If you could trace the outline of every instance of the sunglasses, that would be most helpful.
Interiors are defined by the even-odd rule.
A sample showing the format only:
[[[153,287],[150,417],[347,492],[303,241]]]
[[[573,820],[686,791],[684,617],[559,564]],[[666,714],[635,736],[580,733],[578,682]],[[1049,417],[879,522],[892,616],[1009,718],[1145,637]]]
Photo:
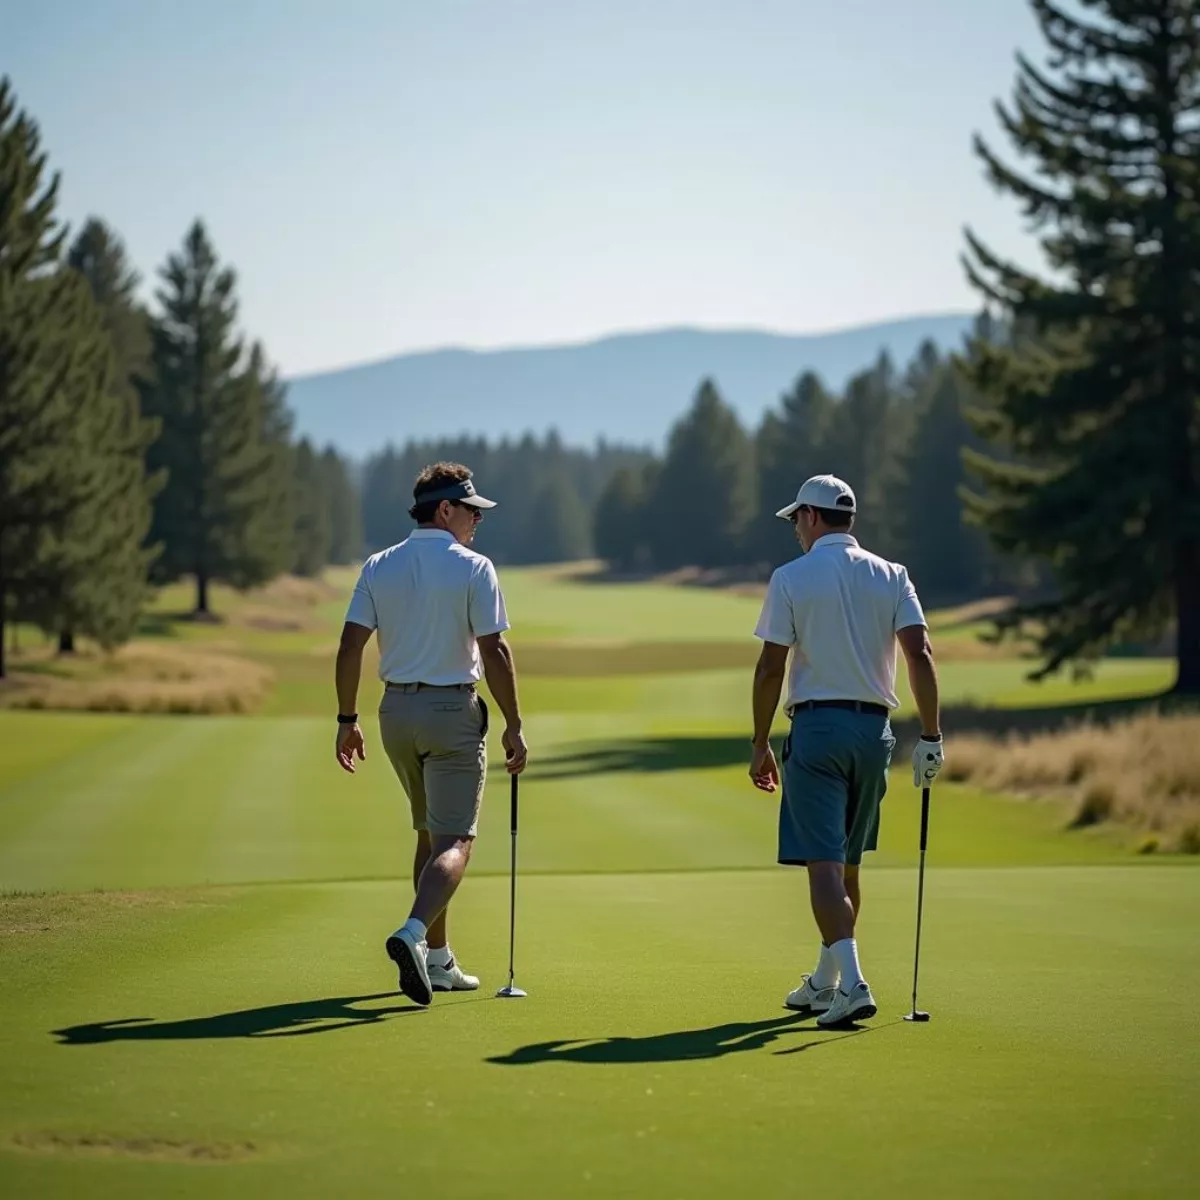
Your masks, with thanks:
[[[460,501],[450,501],[452,506],[458,508],[465,508],[470,510],[474,522],[479,523],[483,518],[483,511],[476,506],[472,505],[468,505]]]

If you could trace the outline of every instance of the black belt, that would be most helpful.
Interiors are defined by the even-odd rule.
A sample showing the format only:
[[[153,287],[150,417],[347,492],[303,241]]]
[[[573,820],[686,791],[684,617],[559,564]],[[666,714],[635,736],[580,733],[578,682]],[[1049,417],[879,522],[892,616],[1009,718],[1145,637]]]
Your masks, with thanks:
[[[405,683],[390,681],[385,681],[385,688],[401,690],[412,692],[423,690],[447,690],[470,691],[475,690],[475,684],[471,683],[444,685],[433,685],[420,682]]]
[[[853,711],[875,715],[890,716],[890,709],[886,706],[878,703],[850,700],[812,700],[801,702],[794,707],[793,711],[829,708]]]

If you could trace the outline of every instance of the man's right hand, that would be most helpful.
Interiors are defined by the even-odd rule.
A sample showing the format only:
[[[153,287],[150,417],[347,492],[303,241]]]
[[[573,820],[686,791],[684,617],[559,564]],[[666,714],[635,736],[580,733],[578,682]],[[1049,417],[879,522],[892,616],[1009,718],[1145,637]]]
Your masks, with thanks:
[[[918,741],[914,750],[912,762],[913,768],[914,787],[922,788],[931,786],[944,765],[944,753],[942,739],[928,739],[923,735]]]
[[[505,752],[507,769],[510,774],[515,775],[522,773],[526,766],[528,754],[528,748],[521,728],[505,728],[501,741]]]

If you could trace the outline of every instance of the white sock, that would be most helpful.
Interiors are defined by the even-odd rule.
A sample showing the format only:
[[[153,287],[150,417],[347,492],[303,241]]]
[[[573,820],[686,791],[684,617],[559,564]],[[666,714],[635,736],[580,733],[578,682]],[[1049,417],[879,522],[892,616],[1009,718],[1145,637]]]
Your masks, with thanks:
[[[426,925],[416,918],[410,916],[403,926],[410,931],[418,942],[422,942],[426,940],[427,929]]]
[[[818,991],[838,985],[838,968],[837,961],[830,947],[822,943],[820,951],[819,961],[810,978],[810,985]]]
[[[428,951],[428,963],[433,966],[444,967],[448,966],[453,957],[450,947],[447,945],[442,947],[431,947]]]
[[[859,962],[856,941],[853,937],[835,943],[829,948],[838,966],[840,974],[839,986],[841,991],[848,994],[858,984],[864,981]]]

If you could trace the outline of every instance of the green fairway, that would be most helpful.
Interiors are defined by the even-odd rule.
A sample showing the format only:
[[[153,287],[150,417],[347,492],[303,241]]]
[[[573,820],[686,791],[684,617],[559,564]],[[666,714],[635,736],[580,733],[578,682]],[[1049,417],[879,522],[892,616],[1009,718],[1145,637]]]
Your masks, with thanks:
[[[1200,1166],[1186,1123],[1200,1102],[1200,1039],[1185,1000],[1200,983],[1200,873],[1189,861],[1139,858],[1119,826],[1069,832],[1064,808],[939,785],[934,794],[921,998],[935,1016],[927,1027],[901,1023],[911,983],[918,807],[900,747],[879,849],[866,866],[861,952],[882,1012],[859,1033],[824,1033],[780,1007],[816,955],[802,873],[773,866],[777,803],[745,780],[755,599],[707,589],[570,582],[561,572],[506,572],[533,759],[523,783],[517,979],[532,993],[526,1002],[493,1001],[507,956],[508,780],[493,769],[475,861],[452,917],[454,947],[485,988],[414,1012],[399,995],[381,943],[408,910],[411,837],[406,805],[367,719],[368,760],[351,779],[333,765],[330,670],[343,601],[325,596],[298,629],[276,630],[252,611],[222,626],[166,625],[155,635],[214,645],[270,663],[279,684],[261,717],[166,717],[0,712],[0,891],[0,948],[5,1020],[0,1023],[0,1194],[25,1197],[322,1196],[347,1185],[370,1197],[416,1186],[448,1195],[722,1195],[735,1186],[782,1198],[816,1185],[870,1196],[1155,1195],[1186,1188]],[[953,702],[1036,708],[1151,693],[1169,681],[1165,662],[1108,661],[1088,684],[1028,685],[1021,661],[962,657],[942,666],[943,688]],[[370,714],[379,686],[368,680],[359,708]]]

